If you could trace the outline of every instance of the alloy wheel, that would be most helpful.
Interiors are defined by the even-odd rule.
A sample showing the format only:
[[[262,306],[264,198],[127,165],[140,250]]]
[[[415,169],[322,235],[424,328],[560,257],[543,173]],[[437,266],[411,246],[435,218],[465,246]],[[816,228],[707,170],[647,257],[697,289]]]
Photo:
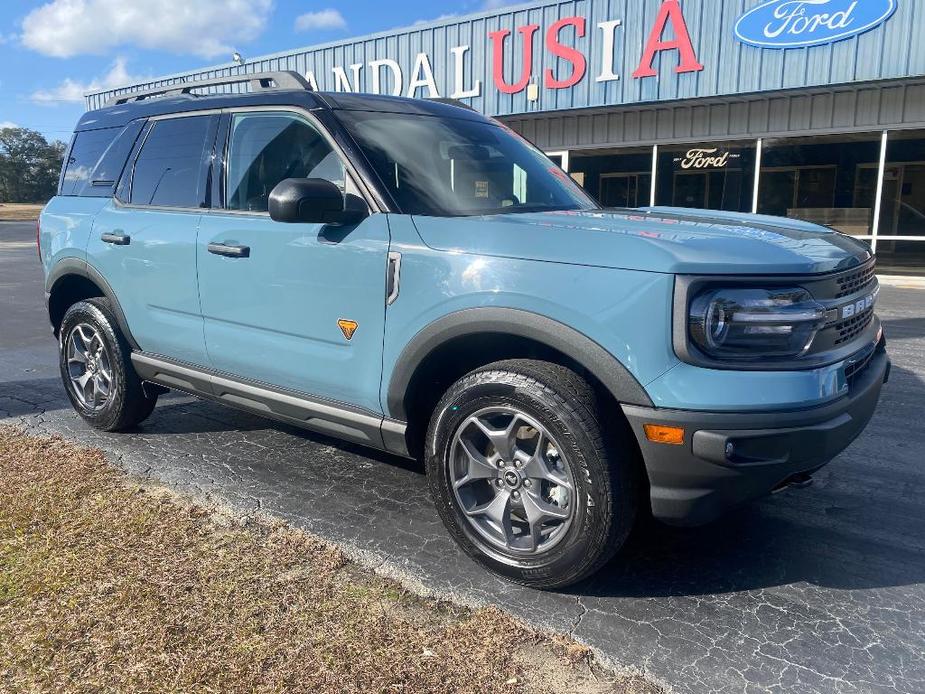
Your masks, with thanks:
[[[489,546],[506,554],[535,555],[549,551],[565,536],[575,511],[575,483],[572,471],[559,446],[548,429],[532,417],[512,406],[483,409],[470,416],[458,427],[450,449],[449,478],[456,500],[468,523]]]
[[[106,405],[113,393],[113,376],[110,355],[98,330],[87,323],[80,323],[71,330],[65,342],[68,375],[75,395],[82,406],[89,410],[100,410]]]

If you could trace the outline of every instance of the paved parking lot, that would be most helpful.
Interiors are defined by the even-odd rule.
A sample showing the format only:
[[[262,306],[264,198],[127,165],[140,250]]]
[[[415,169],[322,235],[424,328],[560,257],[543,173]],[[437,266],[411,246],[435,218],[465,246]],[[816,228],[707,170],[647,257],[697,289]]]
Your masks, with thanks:
[[[33,224],[0,224],[0,421],[15,421],[38,432],[55,432],[104,449],[128,472],[161,480],[183,491],[222,500],[244,512],[259,508],[342,545],[353,555],[426,590],[452,595],[469,603],[494,603],[537,626],[572,633],[613,663],[638,667],[678,692],[748,691],[813,692],[925,691],[925,303],[925,291],[884,287],[880,303],[895,368],[874,421],[857,443],[821,472],[810,490],[782,493],[736,512],[706,528],[680,531],[651,525],[636,533],[627,549],[593,580],[567,593],[542,593],[512,586],[482,571],[453,546],[430,504],[422,471],[413,463],[344,444],[182,396],[168,395],[136,434],[106,435],[88,429],[69,409],[57,375],[55,348],[43,311],[41,277],[35,254]]]

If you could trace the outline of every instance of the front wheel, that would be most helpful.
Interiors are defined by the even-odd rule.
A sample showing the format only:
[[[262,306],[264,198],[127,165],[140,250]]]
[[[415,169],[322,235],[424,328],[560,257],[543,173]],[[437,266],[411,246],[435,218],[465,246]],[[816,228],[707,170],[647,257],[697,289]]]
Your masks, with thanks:
[[[428,432],[426,453],[428,478],[443,522],[465,551],[480,563],[518,583],[548,589],[565,587],[590,575],[617,552],[631,530],[636,513],[637,483],[635,449],[619,431],[607,436],[600,420],[602,409],[592,387],[573,371],[552,363],[529,360],[510,360],[489,365],[464,376],[447,391],[435,410]]]

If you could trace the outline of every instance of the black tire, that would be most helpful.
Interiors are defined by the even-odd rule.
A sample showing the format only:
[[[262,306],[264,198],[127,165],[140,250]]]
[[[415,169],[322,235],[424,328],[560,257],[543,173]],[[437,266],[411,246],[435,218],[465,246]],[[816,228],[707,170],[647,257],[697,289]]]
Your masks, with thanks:
[[[130,359],[131,350],[114,317],[109,301],[104,298],[93,298],[73,304],[65,313],[59,331],[59,362],[62,379],[69,399],[76,412],[94,428],[109,432],[121,431],[135,427],[150,415],[157,403],[157,394],[147,395]],[[103,344],[111,377],[111,384],[107,398],[97,407],[88,406],[78,393],[78,387],[72,380],[68,362],[69,339],[77,326],[89,326],[95,330]]]
[[[541,589],[561,589],[588,577],[614,556],[629,535],[636,517],[639,484],[638,450],[624,426],[614,425],[605,430],[601,417],[606,412],[592,387],[576,373],[560,365],[534,360],[508,360],[487,365],[464,376],[449,388],[436,407],[427,433],[425,457],[431,491],[444,524],[466,553],[491,570],[519,584]],[[528,556],[492,547],[467,518],[452,487],[451,454],[454,438],[470,418],[495,407],[514,407],[543,426],[563,450],[577,488],[569,504],[573,516],[558,543],[541,553]],[[504,481],[494,480],[500,489]]]

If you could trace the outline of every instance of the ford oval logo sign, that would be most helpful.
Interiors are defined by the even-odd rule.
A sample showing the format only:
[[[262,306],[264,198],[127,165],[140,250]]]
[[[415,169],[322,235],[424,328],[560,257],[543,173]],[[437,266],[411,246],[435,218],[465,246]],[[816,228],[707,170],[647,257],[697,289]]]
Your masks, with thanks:
[[[887,20],[897,10],[898,0],[772,0],[763,2],[740,17],[735,26],[735,34],[738,40],[751,45],[764,48],[789,48],[822,45],[852,37],[872,29]]]

